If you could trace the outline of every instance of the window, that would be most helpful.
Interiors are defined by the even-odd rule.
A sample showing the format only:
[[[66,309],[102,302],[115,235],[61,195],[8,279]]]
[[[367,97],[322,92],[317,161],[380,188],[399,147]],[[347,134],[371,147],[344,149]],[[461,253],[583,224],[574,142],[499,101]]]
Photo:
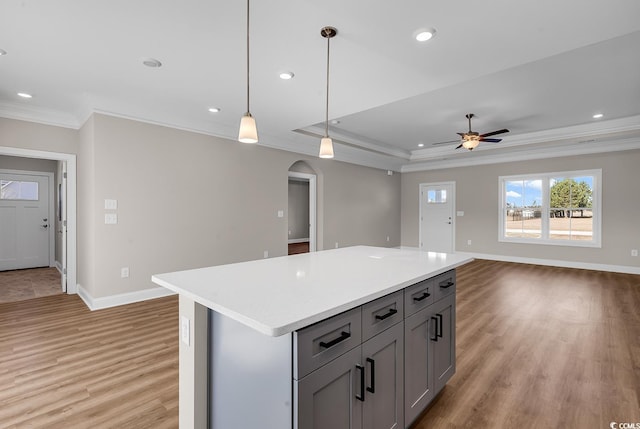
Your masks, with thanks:
[[[0,180],[0,199],[5,200],[23,200],[36,201],[39,199],[38,188],[38,182],[22,181],[18,181]]]
[[[438,189],[436,190],[432,189],[427,191],[427,204],[447,204],[447,193],[446,189]]]
[[[503,176],[499,178],[500,198],[499,241],[510,242],[600,247],[601,202],[601,170],[580,171],[516,176]]]

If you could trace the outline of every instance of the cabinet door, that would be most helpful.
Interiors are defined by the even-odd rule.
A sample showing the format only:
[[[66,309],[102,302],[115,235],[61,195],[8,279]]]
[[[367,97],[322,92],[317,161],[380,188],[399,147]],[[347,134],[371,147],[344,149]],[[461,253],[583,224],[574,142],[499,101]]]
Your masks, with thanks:
[[[404,332],[403,323],[399,323],[375,336],[362,345],[362,362],[366,369],[366,379],[365,400],[363,404],[363,427],[367,429],[399,429],[404,428],[404,394],[403,390],[404,376]]]
[[[405,380],[405,423],[408,427],[420,414],[434,397],[432,350],[433,338],[435,338],[435,326],[431,317],[431,306],[421,310],[405,319]]]
[[[436,395],[439,392],[453,375],[455,371],[455,295],[451,295],[435,303],[433,314],[436,318],[437,336],[437,341],[433,343],[434,353],[433,357],[434,369],[434,379],[435,383],[434,390]]]
[[[357,347],[311,373],[300,380],[294,382],[294,398],[297,402],[294,406],[294,428],[299,429],[362,429],[362,403],[356,396],[360,397],[364,392],[362,381],[366,369],[360,365],[361,357],[361,347]]]

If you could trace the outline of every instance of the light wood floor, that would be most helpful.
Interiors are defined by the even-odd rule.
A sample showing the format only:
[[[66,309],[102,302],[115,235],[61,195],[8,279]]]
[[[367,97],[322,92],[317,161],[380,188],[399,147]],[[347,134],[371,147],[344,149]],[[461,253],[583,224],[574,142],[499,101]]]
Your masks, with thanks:
[[[0,303],[5,302],[13,302],[53,295],[62,294],[61,275],[59,271],[54,267],[48,267],[44,268],[40,268],[5,271],[0,271]]]
[[[114,308],[91,312],[76,295],[59,295],[0,305],[0,428],[178,428],[178,306],[176,297],[165,298]]]
[[[611,422],[640,422],[640,276],[625,275],[484,261],[476,261],[458,269],[457,326],[457,373],[431,407],[415,425],[414,429],[449,428],[527,428],[606,429]],[[10,304],[0,304],[0,428],[177,428],[178,386],[178,310],[175,296],[91,313],[77,297],[63,295]]]

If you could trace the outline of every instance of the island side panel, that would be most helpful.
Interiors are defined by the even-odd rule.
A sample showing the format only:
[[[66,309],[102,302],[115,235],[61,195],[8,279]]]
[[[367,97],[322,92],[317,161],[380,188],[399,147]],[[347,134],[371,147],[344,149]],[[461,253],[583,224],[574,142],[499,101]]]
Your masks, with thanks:
[[[276,429],[291,429],[292,422],[292,333],[277,337],[269,337],[214,311],[209,309],[210,327],[210,358],[209,362],[210,390],[210,429],[247,428]]]
[[[179,327],[180,331],[179,350],[179,428],[206,428],[208,414],[207,391],[207,379],[205,375],[208,370],[208,308],[197,303],[181,294],[179,298]],[[183,331],[183,324],[184,320],[188,320],[188,333]],[[188,334],[189,345],[183,339],[183,333]]]

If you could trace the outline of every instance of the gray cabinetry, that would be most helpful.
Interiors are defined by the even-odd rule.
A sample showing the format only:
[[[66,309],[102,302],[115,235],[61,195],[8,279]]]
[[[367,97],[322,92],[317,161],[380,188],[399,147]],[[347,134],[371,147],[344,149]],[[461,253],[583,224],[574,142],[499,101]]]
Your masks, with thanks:
[[[433,314],[432,319],[435,324],[436,340],[432,342],[433,348],[434,388],[436,393],[440,391],[455,372],[455,295],[449,295],[433,305]]]
[[[362,361],[365,367],[365,383],[363,409],[363,428],[370,429],[398,429],[404,427],[404,397],[403,393],[404,375],[404,358],[403,323],[398,323],[362,344]]]
[[[404,363],[403,292],[399,291],[339,315],[298,331],[294,335],[294,429],[398,429],[404,427]]]
[[[427,307],[408,317],[405,321],[404,331],[405,337],[405,378],[404,383],[405,397],[405,420],[408,425],[416,419],[434,397],[433,368],[433,347],[431,338],[436,333],[431,318],[431,308]]]
[[[362,386],[361,382],[364,375],[364,368],[360,365],[361,359],[361,349],[357,347],[315,371],[298,381],[294,381],[294,398],[297,398],[297,403],[294,407],[294,428],[299,429],[362,429],[362,402],[356,398],[361,394]]]

